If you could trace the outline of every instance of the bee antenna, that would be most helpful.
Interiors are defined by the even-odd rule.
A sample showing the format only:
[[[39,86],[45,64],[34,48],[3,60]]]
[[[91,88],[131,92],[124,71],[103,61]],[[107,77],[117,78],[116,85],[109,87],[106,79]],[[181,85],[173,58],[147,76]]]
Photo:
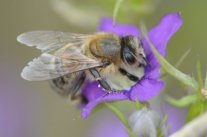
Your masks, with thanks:
[[[139,80],[137,83],[138,84],[141,86],[143,86]]]
[[[144,57],[143,56],[143,60],[147,63],[145,64],[151,68],[151,66],[147,59]]]

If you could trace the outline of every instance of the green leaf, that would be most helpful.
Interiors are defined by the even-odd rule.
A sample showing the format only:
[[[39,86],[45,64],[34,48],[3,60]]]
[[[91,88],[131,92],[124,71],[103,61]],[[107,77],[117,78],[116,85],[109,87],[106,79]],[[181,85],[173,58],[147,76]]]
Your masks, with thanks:
[[[141,108],[141,104],[139,103],[138,98],[135,103],[135,106],[137,110]]]
[[[199,88],[198,85],[197,81],[196,81],[191,77],[180,71],[173,66],[162,57],[154,47],[149,38],[148,37],[146,29],[147,28],[143,25],[145,24],[142,24],[141,29],[145,39],[146,39],[152,51],[165,71],[178,80],[187,86],[191,87],[192,88],[196,91],[198,91]]]
[[[189,96],[185,96],[180,99],[175,99],[169,96],[168,97],[167,95],[165,100],[171,105],[175,107],[181,108],[189,106],[195,102],[196,102],[197,98],[198,99],[197,95],[187,95]]]
[[[135,102],[135,107],[137,110],[141,109],[145,107],[148,107],[149,105],[149,103],[148,102],[144,102],[140,103],[137,98]]]
[[[157,130],[157,137],[164,137],[163,126],[165,128],[164,131],[167,132],[168,132],[169,128],[169,124],[168,126],[167,123],[168,115],[165,115],[160,124],[160,125]]]
[[[189,110],[188,115],[186,119],[187,123],[188,122],[192,120],[202,114],[207,110],[207,102],[205,101],[198,100],[198,101],[189,107]]]
[[[105,104],[107,107],[108,108],[115,114],[116,114],[116,115],[122,122],[125,126],[127,130],[129,137],[134,137],[133,131],[132,130],[129,125],[127,120],[123,114],[120,112],[122,111],[120,111],[114,106],[109,103],[105,103]]]

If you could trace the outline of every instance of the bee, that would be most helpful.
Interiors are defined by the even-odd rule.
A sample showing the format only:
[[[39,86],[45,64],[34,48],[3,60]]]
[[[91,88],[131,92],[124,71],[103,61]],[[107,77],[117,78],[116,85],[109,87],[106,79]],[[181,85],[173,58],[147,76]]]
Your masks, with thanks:
[[[111,92],[115,92],[129,89],[143,78],[145,69],[147,65],[146,55],[143,48],[142,39],[129,35],[121,37],[111,33],[100,32],[92,34],[79,34],[67,32],[49,31],[34,31],[32,32],[27,32],[22,34],[17,37],[18,41],[30,47],[34,47],[41,50],[42,54],[37,58],[34,59],[22,70],[21,77],[29,81],[33,81],[50,80],[51,85],[56,89],[57,93],[63,96],[70,96],[70,100],[80,99],[85,100],[81,92],[82,89],[87,82],[88,81],[97,81],[101,87],[105,90],[107,94]]]

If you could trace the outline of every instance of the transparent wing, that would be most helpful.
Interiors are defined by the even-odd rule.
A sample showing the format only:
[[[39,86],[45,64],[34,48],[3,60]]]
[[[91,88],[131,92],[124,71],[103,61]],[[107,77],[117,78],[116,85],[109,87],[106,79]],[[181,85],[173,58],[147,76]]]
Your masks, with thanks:
[[[31,47],[35,47],[43,52],[50,52],[58,49],[69,43],[74,43],[77,45],[82,45],[83,41],[84,40],[89,37],[90,37],[90,35],[84,34],[79,34],[67,32],[51,31],[34,31],[30,32],[27,32],[22,34],[17,37],[17,39],[19,42]]]
[[[73,54],[69,54],[64,56],[65,57],[59,57],[48,53],[44,53],[39,57],[28,63],[28,66],[25,67],[22,72],[21,75],[24,79],[31,81],[35,81],[46,80],[57,78],[61,76],[83,70],[95,67],[103,66],[103,63],[99,61],[94,60],[85,56],[85,55],[78,53],[77,53],[73,51]]]

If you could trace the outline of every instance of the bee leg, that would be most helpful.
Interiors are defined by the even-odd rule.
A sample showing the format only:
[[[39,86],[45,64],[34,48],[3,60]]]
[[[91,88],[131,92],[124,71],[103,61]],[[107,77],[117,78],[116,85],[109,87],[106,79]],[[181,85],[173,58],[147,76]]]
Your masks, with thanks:
[[[97,81],[98,81],[101,86],[110,93],[111,92],[115,90],[112,90],[108,83],[103,79],[101,77],[98,71],[94,68],[93,68],[91,69],[90,70],[91,74],[93,75],[96,80]]]
[[[103,67],[105,67],[111,64],[112,63],[108,61],[104,61],[103,64],[104,64]]]
[[[85,73],[82,73],[78,80],[78,82],[77,82],[75,87],[72,89],[70,89],[74,92],[71,93],[71,100],[73,100],[80,99],[81,101],[82,104],[83,102],[82,103],[83,99],[86,100],[82,97],[84,97],[80,92],[80,90],[84,82],[86,77]]]
[[[72,94],[70,98],[68,99],[70,100],[78,103],[79,104],[87,104],[88,102],[87,98],[83,95],[81,94],[78,95]]]

